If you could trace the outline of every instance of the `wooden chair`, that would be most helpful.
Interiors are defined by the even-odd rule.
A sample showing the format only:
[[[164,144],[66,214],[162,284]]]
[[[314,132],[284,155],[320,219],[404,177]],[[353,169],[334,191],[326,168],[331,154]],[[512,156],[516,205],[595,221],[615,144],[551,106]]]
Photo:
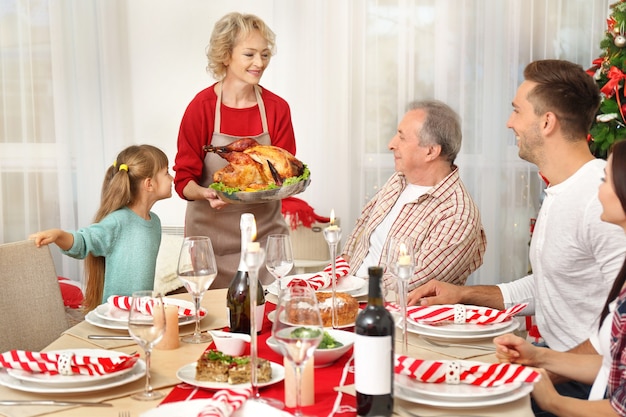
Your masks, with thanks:
[[[32,240],[0,244],[0,352],[16,349],[37,351],[42,349],[60,336],[69,326],[53,260],[48,246],[37,248]]]

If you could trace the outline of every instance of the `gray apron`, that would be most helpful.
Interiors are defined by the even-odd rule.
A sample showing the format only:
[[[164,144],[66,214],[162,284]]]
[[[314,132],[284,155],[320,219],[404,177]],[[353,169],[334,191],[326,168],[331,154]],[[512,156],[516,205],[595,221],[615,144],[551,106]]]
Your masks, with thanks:
[[[281,201],[275,201],[259,204],[230,204],[219,210],[212,208],[207,200],[196,200],[187,202],[185,225],[185,236],[201,235],[210,237],[215,252],[218,270],[218,275],[210,288],[214,289],[227,287],[237,271],[241,254],[240,219],[241,213],[252,213],[255,217],[257,229],[257,240],[264,248],[268,234],[288,234],[289,230],[281,212]],[[215,146],[224,146],[244,137],[232,136],[220,133],[221,129],[221,98],[222,88],[217,97],[213,134],[208,144]],[[199,185],[207,188],[213,181],[213,173],[226,166],[228,162],[216,154],[208,152],[205,157],[202,175]],[[266,113],[259,87],[255,85],[255,93],[262,121],[263,133],[254,137],[250,136],[262,145],[271,145],[271,140],[269,134]],[[259,271],[259,277],[264,286],[275,280],[263,266]]]

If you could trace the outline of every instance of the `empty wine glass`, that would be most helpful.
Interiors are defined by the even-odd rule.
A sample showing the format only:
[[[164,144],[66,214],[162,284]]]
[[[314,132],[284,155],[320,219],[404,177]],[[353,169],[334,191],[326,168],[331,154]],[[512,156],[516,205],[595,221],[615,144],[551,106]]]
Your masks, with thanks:
[[[387,257],[386,264],[388,269],[397,281],[397,293],[401,310],[402,332],[403,336],[402,345],[402,353],[406,355],[408,351],[407,328],[407,303],[408,283],[414,272],[414,243],[411,238],[403,237],[393,237],[389,239],[387,250]]]
[[[154,391],[150,383],[150,362],[152,349],[162,338],[165,332],[165,314],[161,295],[153,291],[140,291],[132,293],[132,300],[128,320],[128,329],[129,333],[145,352],[146,372],[144,391],[131,395],[132,398],[138,400],[151,400],[163,398],[163,394],[157,391]]]
[[[286,287],[281,293],[279,298],[272,330],[272,334],[279,346],[283,355],[290,360],[294,367],[296,383],[296,404],[295,417],[303,416],[301,408],[302,373],[306,363],[313,354],[323,337],[323,327],[315,293],[310,287]]]
[[[211,341],[210,335],[206,334],[201,334],[199,325],[200,319],[200,313],[202,297],[214,280],[217,274],[217,270],[216,263],[211,241],[209,237],[201,236],[193,236],[191,237],[185,237],[181,249],[177,271],[178,277],[186,289],[192,296],[195,307],[195,329],[193,334],[183,337],[181,340],[188,343],[203,343]]]
[[[294,263],[292,247],[290,236],[285,234],[273,234],[268,236],[266,248],[266,261],[265,261],[267,270],[273,275],[277,282],[278,290],[279,295],[282,288],[282,279],[290,272],[293,267]]]

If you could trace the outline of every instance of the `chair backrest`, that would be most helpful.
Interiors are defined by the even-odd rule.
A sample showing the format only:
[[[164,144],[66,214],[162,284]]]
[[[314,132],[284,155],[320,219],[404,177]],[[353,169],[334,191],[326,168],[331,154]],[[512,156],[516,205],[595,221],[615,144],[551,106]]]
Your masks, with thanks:
[[[27,240],[0,245],[0,352],[16,349],[37,351],[42,349],[61,335],[69,326],[53,260],[48,246],[37,248],[33,241]]]

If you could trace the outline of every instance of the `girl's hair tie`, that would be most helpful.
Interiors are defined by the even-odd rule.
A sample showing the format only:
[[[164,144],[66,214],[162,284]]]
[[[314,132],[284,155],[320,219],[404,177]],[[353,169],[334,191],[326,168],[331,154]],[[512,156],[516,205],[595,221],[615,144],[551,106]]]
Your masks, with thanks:
[[[120,164],[118,171],[119,169],[119,171],[123,170],[128,172],[128,166],[125,164]]]

